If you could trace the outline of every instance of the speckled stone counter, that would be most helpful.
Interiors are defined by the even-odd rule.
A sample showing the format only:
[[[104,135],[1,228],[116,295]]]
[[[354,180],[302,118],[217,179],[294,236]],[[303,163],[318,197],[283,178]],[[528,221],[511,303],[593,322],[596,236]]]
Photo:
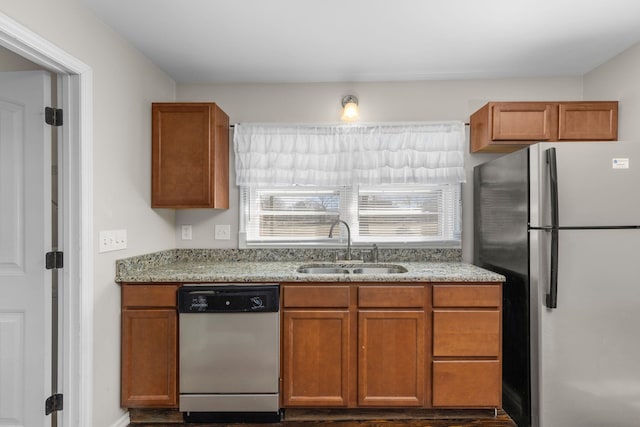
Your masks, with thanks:
[[[142,256],[118,260],[116,266],[116,282],[125,283],[169,283],[173,282],[188,283],[222,282],[237,283],[268,282],[272,283],[293,282],[490,282],[503,282],[505,277],[470,264],[461,262],[459,250],[454,249],[430,250],[403,250],[381,249],[379,266],[392,264],[404,266],[408,272],[389,274],[311,274],[297,272],[298,267],[311,264],[334,265],[331,261],[333,251],[319,250],[188,250],[175,249]],[[354,250],[354,257],[359,257],[359,252]],[[346,261],[336,265],[345,265]]]

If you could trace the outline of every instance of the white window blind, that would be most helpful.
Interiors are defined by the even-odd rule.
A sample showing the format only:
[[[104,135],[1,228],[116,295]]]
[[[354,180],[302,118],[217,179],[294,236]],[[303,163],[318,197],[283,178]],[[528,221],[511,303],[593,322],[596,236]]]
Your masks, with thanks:
[[[357,219],[359,240],[377,242],[397,242],[454,241],[459,240],[460,234],[457,218],[460,212],[459,205],[460,200],[459,185],[443,185],[439,186],[405,186],[401,188],[362,188],[358,193],[358,212]]]
[[[342,191],[338,188],[331,189],[315,188],[302,189],[277,187],[243,187],[241,197],[241,210],[244,214],[244,220],[241,220],[241,226],[244,225],[248,243],[267,243],[310,242],[326,240],[331,224],[340,217]]]
[[[402,243],[427,243],[437,246],[460,245],[460,184],[445,184],[436,186],[416,185],[369,187],[365,186],[325,188],[245,187],[241,188],[241,233],[246,247],[293,244],[310,244],[316,246],[333,246],[344,243],[346,236],[345,229],[341,226],[334,229],[333,239],[328,237],[330,226],[339,218],[350,224],[352,244],[387,243],[391,245]]]

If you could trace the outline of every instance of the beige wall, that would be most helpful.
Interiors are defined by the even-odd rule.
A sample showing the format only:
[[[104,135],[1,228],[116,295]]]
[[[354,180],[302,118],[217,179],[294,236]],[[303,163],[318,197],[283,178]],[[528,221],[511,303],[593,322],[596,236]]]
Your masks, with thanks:
[[[0,71],[6,72],[9,71],[18,71],[39,70],[43,69],[40,66],[24,58],[5,48],[0,47]]]
[[[582,100],[582,78],[546,78],[536,79],[401,82],[371,83],[286,84],[177,85],[177,99],[181,101],[215,101],[229,114],[231,122],[334,123],[339,121],[341,97],[348,94],[356,95],[360,100],[361,121],[367,122],[461,120],[468,122],[470,114],[489,101],[510,100]],[[226,211],[204,210],[185,210],[176,212],[176,241],[178,247],[201,248],[237,248],[238,214],[238,191],[232,176],[230,209]],[[466,153],[467,182],[463,188],[463,255],[466,261],[472,261],[472,169],[474,165],[482,162],[496,155],[480,154],[471,155],[467,148]],[[214,224],[231,224],[233,240],[227,241],[214,240]],[[180,226],[184,224],[193,225],[193,241],[182,241],[180,237]]]
[[[585,99],[602,100],[608,99],[619,100],[619,140],[640,141],[640,127],[637,122],[640,115],[640,43],[623,52],[606,63],[586,74],[584,78],[584,93]]]
[[[174,211],[155,211],[150,208],[150,102],[165,101],[175,99],[175,82],[100,21],[78,0],[3,0],[1,8],[4,14],[56,45],[92,68],[93,73],[94,175],[94,230],[95,248],[87,248],[94,253],[94,278],[87,280],[86,285],[93,287],[95,301],[94,314],[94,398],[92,427],[111,427],[124,413],[119,405],[120,382],[120,288],[113,280],[115,259],[174,247]],[[98,230],[128,229],[128,250],[97,254]]]

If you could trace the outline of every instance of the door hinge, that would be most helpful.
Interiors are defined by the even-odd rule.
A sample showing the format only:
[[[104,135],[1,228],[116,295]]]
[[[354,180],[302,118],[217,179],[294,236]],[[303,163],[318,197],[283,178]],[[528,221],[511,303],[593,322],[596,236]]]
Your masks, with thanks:
[[[54,269],[59,269],[63,268],[63,252],[58,251],[56,252],[50,252],[46,253],[45,260],[45,265],[47,270]]]
[[[53,126],[63,126],[63,111],[64,110],[50,107],[45,107],[45,120],[46,124]]]
[[[45,415],[48,415],[54,412],[63,410],[63,394],[55,394],[46,399],[45,404]]]

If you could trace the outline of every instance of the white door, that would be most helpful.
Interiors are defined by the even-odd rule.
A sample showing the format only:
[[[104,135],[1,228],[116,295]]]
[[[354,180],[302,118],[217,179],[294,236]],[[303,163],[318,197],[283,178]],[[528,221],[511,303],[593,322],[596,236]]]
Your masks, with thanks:
[[[45,415],[45,400],[51,393],[51,272],[45,269],[45,254],[51,248],[51,130],[44,122],[44,109],[51,99],[50,74],[42,71],[0,73],[0,375],[0,426],[43,426],[50,422]]]

